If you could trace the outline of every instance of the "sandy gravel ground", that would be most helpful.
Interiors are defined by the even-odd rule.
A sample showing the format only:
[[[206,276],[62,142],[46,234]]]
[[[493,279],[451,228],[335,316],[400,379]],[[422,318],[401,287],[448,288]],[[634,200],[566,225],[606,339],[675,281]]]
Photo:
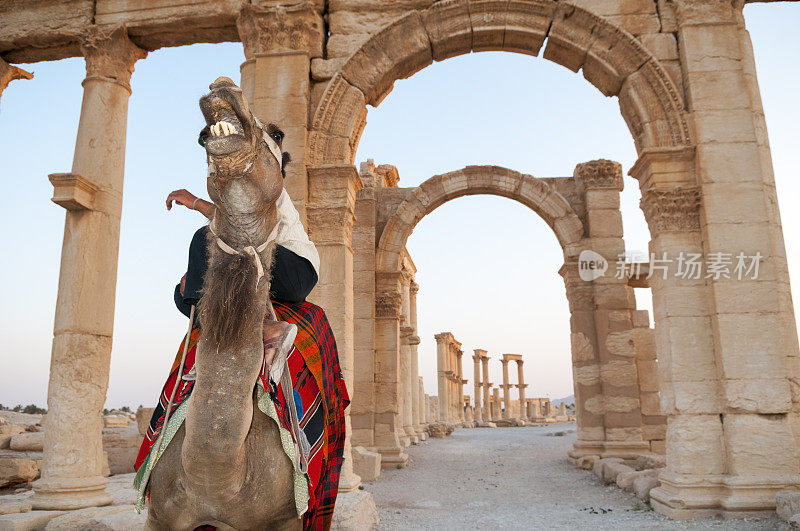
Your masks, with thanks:
[[[731,520],[713,519],[673,522],[657,514],[633,495],[612,486],[605,486],[590,472],[578,469],[566,460],[566,453],[575,439],[574,422],[544,427],[477,429],[458,429],[447,439],[432,439],[406,449],[412,459],[408,468],[400,470],[384,470],[377,481],[363,484],[366,491],[371,492],[379,509],[381,522],[379,529],[389,530],[446,529],[685,529],[714,528],[744,530],[759,529],[787,529],[776,517]],[[550,436],[546,433],[571,430],[566,436]]]

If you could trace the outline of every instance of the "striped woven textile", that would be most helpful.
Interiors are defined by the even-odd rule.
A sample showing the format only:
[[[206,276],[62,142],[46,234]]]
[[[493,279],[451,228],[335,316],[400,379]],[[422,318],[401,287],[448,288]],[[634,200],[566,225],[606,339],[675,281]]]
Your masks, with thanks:
[[[308,508],[303,516],[303,529],[329,530],[338,490],[339,476],[342,464],[345,435],[344,409],[349,405],[349,399],[340,368],[335,339],[326,317],[321,308],[310,303],[288,304],[272,302],[278,318],[297,325],[298,333],[288,360],[302,429],[311,447],[307,477],[309,488]],[[194,383],[183,381],[177,373],[184,346],[182,342],[155,409],[135,463],[137,471],[147,458],[162,429],[165,409],[174,386],[178,385],[173,411],[191,394]],[[291,431],[290,414],[279,384],[271,383],[264,365],[259,382],[275,404],[281,426]],[[200,336],[200,328],[194,327],[190,335],[188,352],[183,374],[189,372],[194,365],[197,342]]]

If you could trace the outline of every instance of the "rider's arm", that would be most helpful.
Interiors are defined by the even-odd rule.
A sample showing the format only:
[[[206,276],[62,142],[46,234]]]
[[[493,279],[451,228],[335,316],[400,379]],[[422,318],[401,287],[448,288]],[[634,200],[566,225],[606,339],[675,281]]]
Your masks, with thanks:
[[[180,189],[170,193],[167,198],[167,209],[171,210],[173,201],[188,208],[199,212],[208,219],[212,219],[216,208],[213,203],[199,198],[184,189]]]

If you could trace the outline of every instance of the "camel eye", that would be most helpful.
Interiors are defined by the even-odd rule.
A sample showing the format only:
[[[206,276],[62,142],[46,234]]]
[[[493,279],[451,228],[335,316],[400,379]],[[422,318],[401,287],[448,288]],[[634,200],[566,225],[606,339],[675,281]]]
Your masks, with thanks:
[[[277,143],[280,144],[282,141],[283,135],[276,131],[270,133],[271,138]]]

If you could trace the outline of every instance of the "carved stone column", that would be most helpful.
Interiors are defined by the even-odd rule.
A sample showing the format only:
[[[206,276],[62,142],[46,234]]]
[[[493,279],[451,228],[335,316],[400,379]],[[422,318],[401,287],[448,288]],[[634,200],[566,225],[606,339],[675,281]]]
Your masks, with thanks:
[[[450,349],[450,343],[449,339],[453,336],[448,332],[438,334],[434,335],[437,343],[437,365],[438,387],[438,400],[439,418],[435,420],[446,422],[450,422],[451,403],[451,391],[450,382],[447,373],[450,369],[449,365]]]
[[[517,361],[518,383],[519,394],[520,414],[520,419],[527,421],[528,417],[526,405],[526,396],[525,389],[528,385],[524,383],[523,360],[521,359]]]
[[[33,507],[37,509],[71,509],[110,504],[114,500],[104,491],[108,481],[102,475],[102,423],[100,415],[106,397],[112,341],[122,198],[128,101],[131,91],[129,83],[135,61],[147,55],[129,40],[125,28],[119,27],[103,31],[93,28],[85,36],[81,48],[86,61],[87,76],[83,83],[84,93],[71,174],[53,174],[51,179],[57,187],[56,200],[67,208],[56,311],[48,393],[48,424],[45,436],[41,478],[34,483]],[[81,183],[92,191],[87,196],[76,191]],[[69,195],[82,197],[77,201],[67,199]]]
[[[481,359],[483,379],[483,405],[484,407],[483,414],[485,421],[491,421],[493,418],[490,405],[491,401],[491,390],[492,384],[489,378],[488,364],[490,357],[486,355],[486,351],[484,351]]]
[[[308,214],[309,236],[316,246],[320,256],[321,264],[319,281],[309,299],[324,309],[335,336],[343,375],[349,393],[353,393],[354,376],[353,372],[354,354],[353,258],[352,235],[356,194],[362,188],[362,182],[355,168],[351,165],[315,167],[309,170],[309,193]],[[357,489],[360,484],[360,477],[353,473],[350,437],[351,429],[349,411],[345,415],[347,431],[344,452],[344,460],[338,489],[344,493]]]
[[[504,354],[501,359],[503,380],[503,402],[504,410],[503,408],[502,418],[506,419],[510,418],[511,401],[510,390],[511,386],[509,380],[508,363],[509,361]]]
[[[408,461],[408,455],[404,453],[401,438],[405,435],[402,425],[402,408],[400,356],[401,345],[400,338],[400,320],[402,301],[400,290],[400,273],[376,273],[375,356],[375,401],[376,405],[375,416],[375,450],[381,454],[381,466],[386,469],[405,467]]]
[[[276,123],[286,134],[283,145],[293,158],[287,166],[285,186],[304,222],[308,194],[306,168],[306,140],[308,125],[310,81],[310,62],[312,58],[322,57],[323,51],[325,24],[313,2],[300,2],[295,4],[283,6],[258,6],[244,3],[237,21],[238,30],[244,49],[246,60],[241,66],[241,86],[254,114],[264,121]]]
[[[427,432],[424,430],[428,422],[427,407],[425,396],[424,387],[423,377],[419,376],[418,379],[419,390],[418,391],[420,407],[420,423],[422,431],[420,434],[421,441],[427,439]]]
[[[410,286],[411,280],[410,273],[404,268],[401,281],[402,307],[401,342],[401,381],[402,403],[402,419],[405,436],[403,442],[408,445],[418,443],[418,437],[413,426],[413,392],[416,388],[416,375],[412,375],[412,341],[414,329],[411,325],[410,294]]]
[[[498,387],[494,386],[492,389],[492,421],[496,421],[501,420],[502,416],[501,409],[500,395],[499,393],[500,391]]]
[[[473,385],[474,401],[474,417],[476,421],[483,421],[482,403],[481,396],[482,385],[481,372],[481,354],[486,352],[480,349],[475,349],[473,357],[474,365]]]
[[[425,440],[427,437],[422,425],[422,410],[424,406],[424,401],[420,402],[420,395],[418,391],[419,371],[419,362],[418,347],[420,340],[418,335],[417,316],[417,294],[420,286],[412,279],[409,288],[410,302],[410,325],[413,330],[413,335],[409,338],[409,342],[411,349],[411,376],[412,386],[414,390],[412,398],[412,422],[413,428],[417,436],[421,440]]]

